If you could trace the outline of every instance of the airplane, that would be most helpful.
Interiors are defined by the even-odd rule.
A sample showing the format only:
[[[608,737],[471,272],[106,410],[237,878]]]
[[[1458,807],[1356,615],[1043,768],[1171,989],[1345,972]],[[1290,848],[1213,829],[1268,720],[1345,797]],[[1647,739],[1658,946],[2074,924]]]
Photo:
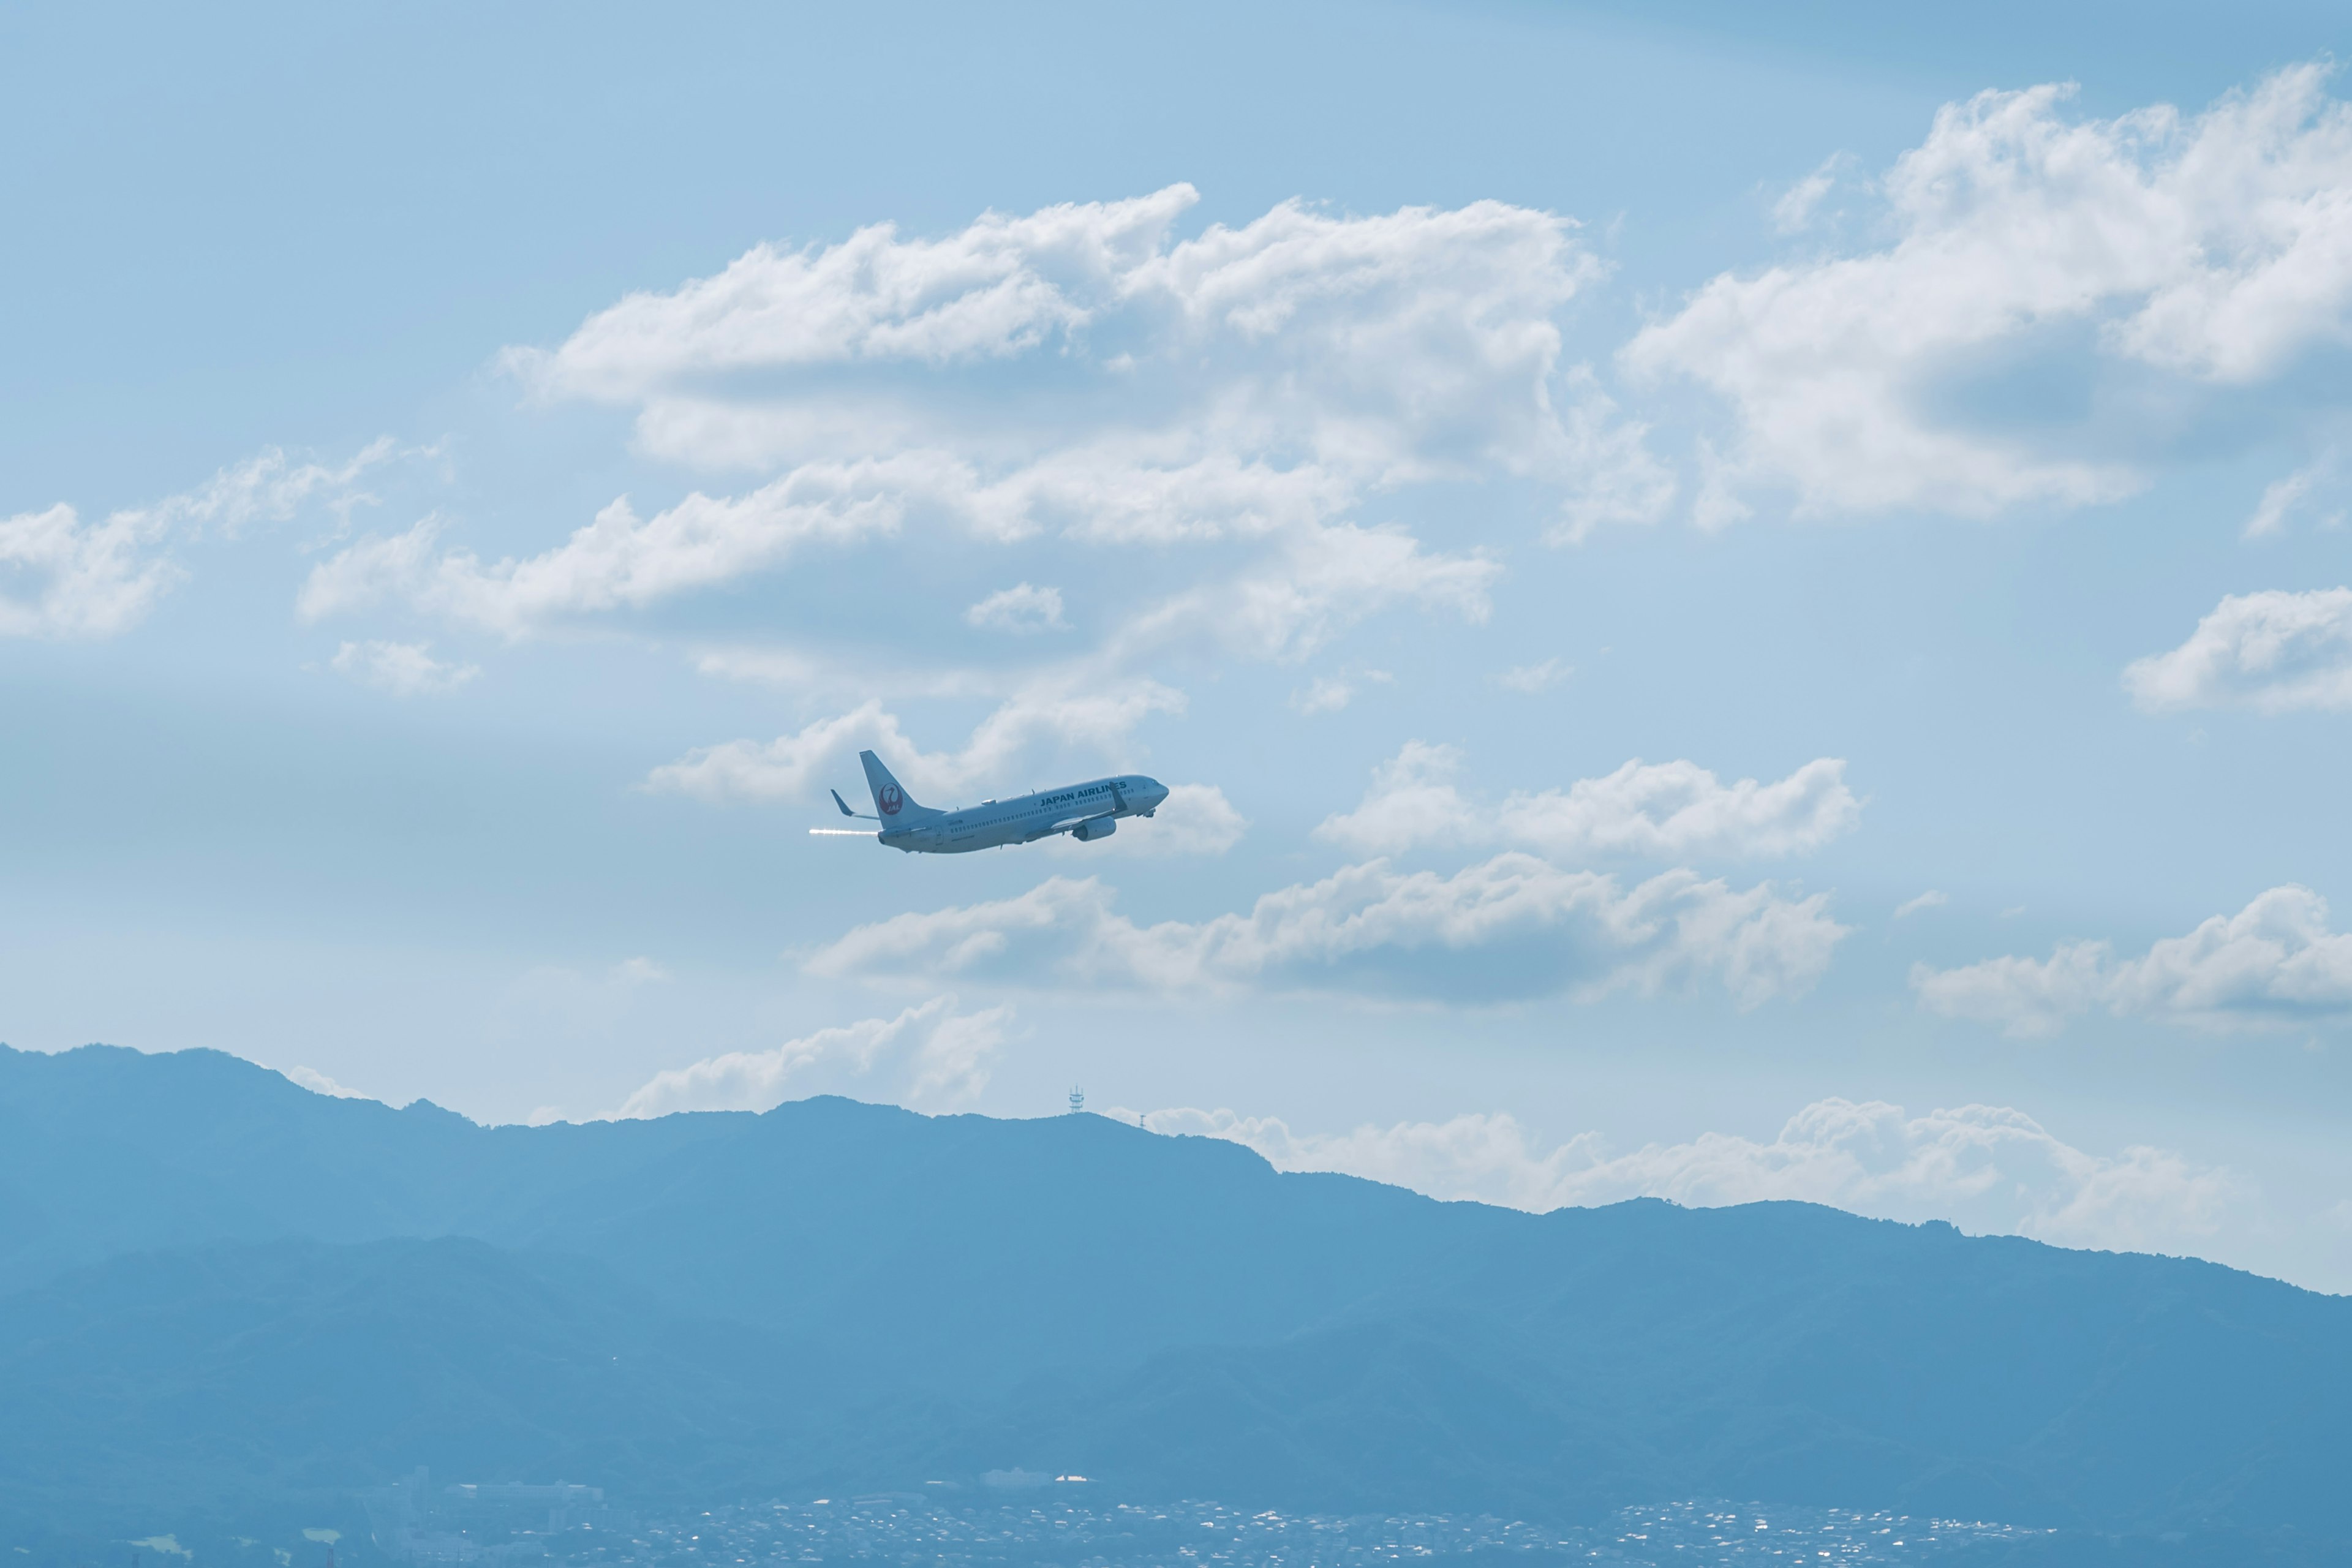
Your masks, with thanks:
[[[1159,781],[1141,775],[1118,775],[958,810],[941,810],[922,806],[908,795],[873,751],[859,752],[877,810],[875,815],[855,813],[837,791],[829,791],[844,816],[877,822],[877,830],[816,827],[810,830],[814,836],[873,837],[882,845],[908,852],[959,853],[1028,842],[1063,833],[1086,843],[1111,836],[1120,816],[1151,817],[1171,794]]]

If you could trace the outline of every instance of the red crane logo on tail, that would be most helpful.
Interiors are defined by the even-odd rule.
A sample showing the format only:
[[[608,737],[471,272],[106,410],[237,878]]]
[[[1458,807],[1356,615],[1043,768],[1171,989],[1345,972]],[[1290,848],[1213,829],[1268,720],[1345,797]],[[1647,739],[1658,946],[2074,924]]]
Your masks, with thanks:
[[[898,784],[893,783],[883,784],[877,795],[877,803],[881,813],[887,816],[895,816],[900,812],[904,804],[904,795]]]

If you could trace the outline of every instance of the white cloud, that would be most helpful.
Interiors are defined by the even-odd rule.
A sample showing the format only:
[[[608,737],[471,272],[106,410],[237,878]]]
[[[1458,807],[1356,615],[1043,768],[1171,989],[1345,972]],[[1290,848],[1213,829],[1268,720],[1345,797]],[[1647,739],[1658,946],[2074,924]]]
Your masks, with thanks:
[[[1121,818],[1112,837],[1082,844],[1064,835],[1045,842],[1046,853],[1066,858],[1157,858],[1223,855],[1243,837],[1250,825],[1215,785],[1176,784],[1151,818]]]
[[[1574,674],[1573,668],[1556,657],[1532,665],[1513,667],[1496,677],[1496,684],[1508,690],[1529,696],[1538,695],[1565,681]]]
[[[1502,569],[1485,557],[1431,554],[1402,531],[1339,525],[1301,531],[1265,563],[1234,578],[1177,594],[1129,623],[1111,641],[1106,656],[1123,663],[1158,653],[1195,649],[1254,660],[1295,662],[1313,654],[1351,626],[1394,605],[1413,604],[1428,611],[1449,610],[1475,625],[1491,614],[1489,590]]]
[[[752,646],[708,647],[694,658],[697,671],[711,677],[799,689],[814,690],[824,685],[832,672],[826,661],[788,647]]]
[[[1355,690],[1353,684],[1345,677],[1333,675],[1316,677],[1307,688],[1292,694],[1288,704],[1297,712],[1309,716],[1320,713],[1343,710],[1351,702]]]
[[[1811,227],[1821,205],[1847,167],[1853,162],[1852,155],[1841,153],[1831,156],[1777,199],[1772,209],[1775,228],[1783,235],[1797,234]]]
[[[2138,706],[2149,712],[2194,708],[2246,707],[2265,713],[2352,708],[2352,588],[2301,592],[2269,591],[2225,597],[2179,648],[2137,660],[2124,671],[2124,685]]]
[[[990,595],[971,606],[965,613],[966,623],[975,627],[1020,634],[1066,629],[1062,596],[1057,587],[1034,587],[1026,581]]]
[[[551,351],[512,350],[508,362],[538,395],[634,405],[640,450],[700,468],[779,472],[766,487],[732,500],[696,494],[646,522],[623,500],[555,551],[486,564],[462,551],[425,559],[378,539],[323,569],[303,604],[311,616],[391,592],[430,610],[515,633],[556,617],[619,610],[784,564],[815,542],[846,544],[919,524],[1004,542],[1051,531],[1087,545],[1266,541],[1269,559],[1253,577],[1307,578],[1331,555],[1378,556],[1383,531],[1336,525],[1370,497],[1423,481],[1512,476],[1556,495],[1566,533],[1662,514],[1675,482],[1582,367],[1561,368],[1558,313],[1602,271],[1563,217],[1499,203],[1341,216],[1286,202],[1246,225],[1176,237],[1195,193],[1179,185],[1133,201],[1059,205],[1021,217],[989,213],[954,235],[907,239],[885,224],[808,250],[757,247],[714,277],[620,300]],[[1491,567],[1421,553],[1422,584],[1372,602],[1480,599]]]
[[[100,522],[84,522],[72,506],[62,505],[0,520],[0,636],[50,637],[104,637],[122,631],[144,618],[159,597],[186,574],[155,552],[169,528],[151,512],[118,511]]]
[[[1307,443],[1316,459],[1389,475],[1470,455],[1534,472],[1557,460],[1562,437],[1544,394],[1559,346],[1552,314],[1601,270],[1559,217],[1497,203],[1341,217],[1287,202],[1238,229],[1218,225],[1180,242],[1172,226],[1197,198],[1181,184],[1134,201],[1057,205],[1023,218],[991,214],[941,240],[901,240],[887,225],[867,228],[838,246],[793,254],[759,247],[719,275],[666,295],[637,295],[592,319],[553,353],[517,352],[510,360],[541,393],[657,407],[680,391],[777,415],[777,434],[837,439],[843,427],[823,417],[838,397],[713,394],[728,375],[884,359],[933,365],[1054,353],[1115,402],[1065,453],[1210,424],[1231,433],[1214,449],[1241,462]],[[922,401],[894,405],[897,429],[966,434],[972,419]],[[1192,416],[1142,425],[1118,416],[1163,400],[1179,379]],[[1150,474],[1160,465],[1121,460],[1099,471]],[[876,420],[860,409],[854,427],[871,430]]]
[[[144,619],[163,595],[188,574],[163,552],[172,541],[197,538],[210,525],[231,538],[251,521],[290,520],[307,501],[322,497],[342,515],[368,497],[352,488],[361,475],[394,455],[392,440],[383,437],[341,464],[294,464],[276,447],[218,472],[203,486],[149,505],[115,510],[100,521],[86,521],[68,503],[0,520],[0,636],[55,638],[105,637],[122,632]]]
[[[2338,465],[2338,455],[2332,448],[2313,462],[2266,486],[2256,509],[2243,527],[2243,536],[2249,539],[2270,537],[2284,531],[2288,518],[2302,508],[2316,489],[2335,480]],[[2340,523],[2343,516],[2340,510],[2326,520],[2326,526]]]
[[[402,533],[390,536],[368,535],[312,569],[297,595],[297,614],[307,622],[367,608],[385,599],[421,589],[436,570],[433,550],[445,522],[437,517],[427,517]]]
[[[1937,889],[1929,889],[1898,905],[1894,912],[1895,919],[1901,920],[1932,908],[1945,906],[1948,901],[1948,895]]]
[[[1009,794],[1037,781],[1030,777],[1070,751],[1117,754],[1138,724],[1152,713],[1182,711],[1182,694],[1145,680],[1072,689],[1049,681],[1015,693],[982,721],[961,752],[923,752],[906,735],[898,718],[877,699],[768,742],[739,741],[700,749],[650,772],[645,787],[712,802],[825,803],[827,789],[838,789],[856,805],[866,792],[857,752],[875,750],[919,802],[950,807],[989,789]],[[1083,846],[1055,844],[1059,851],[1126,857],[1223,855],[1249,826],[1215,785],[1177,784],[1152,819],[1125,819],[1112,838]]]
[[[1028,674],[983,721],[961,753],[919,753],[878,699],[770,742],[739,740],[700,749],[652,771],[647,786],[705,798],[801,799],[822,797],[817,774],[870,746],[922,797],[927,790],[943,798],[973,787],[1019,787],[1014,764],[1075,750],[1117,757],[1136,727],[1151,714],[1182,712],[1184,693],[1154,679],[1121,672],[1157,657],[1193,650],[1262,660],[1295,661],[1307,657],[1355,622],[1394,602],[1412,601],[1480,620],[1488,613],[1487,587],[1498,568],[1481,558],[1431,556],[1406,534],[1347,525],[1311,531],[1294,539],[1271,566],[1175,595],[1129,623],[1095,655]],[[705,655],[704,667],[723,673],[802,679],[817,667],[793,658]],[[977,682],[960,676],[924,684],[974,689]]]
[[[436,448],[417,448],[402,454],[390,436],[380,437],[342,463],[295,462],[281,449],[273,446],[237,464],[219,470],[205,485],[160,504],[158,510],[174,521],[217,525],[225,535],[234,536],[254,521],[289,521],[313,499],[322,500],[344,521],[356,506],[373,502],[377,498],[355,488],[362,475],[398,456],[423,458],[435,455]]]
[[[2286,516],[2306,495],[2314,483],[2315,476],[2309,468],[2296,471],[2266,486],[2255,510],[2249,518],[2242,531],[2244,537],[2251,539],[2270,536],[2283,531]]]
[[[1648,376],[1685,375],[1729,402],[1738,429],[1701,520],[1736,515],[1738,490],[1766,483],[1793,488],[1801,511],[1827,514],[1914,507],[1980,516],[2029,500],[2082,504],[2118,499],[2145,482],[2141,471],[2089,446],[2072,453],[1955,414],[1949,394],[2000,363],[2043,351],[2091,353],[2101,366],[2240,386],[2274,376],[2311,346],[2344,342],[2352,327],[2352,109],[2326,96],[2326,67],[2288,68],[2193,117],[2159,106],[2104,121],[2067,116],[2067,88],[1987,92],[1940,110],[1924,144],[1900,157],[1880,184],[1896,239],[1885,249],[1773,268],[1755,277],[1719,276],[1626,346],[1626,365]]]
[[[1616,403],[1602,393],[1589,367],[1580,365],[1570,373],[1561,430],[1566,469],[1570,475],[1557,522],[1547,531],[1546,542],[1557,545],[1580,544],[1603,526],[1650,524],[1664,518],[1671,507],[1680,486],[1671,469],[1647,448],[1648,425],[1620,419]]]
[[[2265,890],[2235,915],[2211,917],[2185,936],[2158,940],[2142,958],[2116,961],[2105,942],[2062,942],[2046,961],[2011,955],[1943,971],[1915,964],[1910,980],[1924,1006],[1941,1015],[1996,1024],[2011,1035],[2027,1037],[2056,1034],[2069,1019],[2102,1006],[2116,1015],[2216,1030],[2280,1027],[2352,1018],[2352,936],[2328,930],[2326,900],[2308,889],[2290,884]]]
[[[1418,846],[1510,844],[1559,856],[1632,854],[1662,858],[1776,857],[1813,851],[1857,825],[1862,804],[1844,784],[1843,760],[1818,759],[1772,784],[1748,779],[1724,785],[1712,773],[1686,760],[1653,765],[1633,760],[1604,778],[1579,780],[1566,791],[1515,792],[1495,805],[1472,800],[1454,784],[1464,761],[1456,748],[1410,741],[1391,762],[1375,769],[1372,784],[1357,810],[1326,818],[1314,836],[1360,852],[1399,853]]]
[[[2103,942],[2061,943],[2046,962],[2011,955],[1943,971],[1917,963],[1911,971],[1911,983],[1923,1005],[1939,1015],[1997,1024],[2016,1037],[2043,1037],[2059,1032],[2065,1019],[2088,1010],[2099,1000],[2107,984],[2109,948]]]
[[[810,957],[808,970],[827,977],[971,974],[1034,984],[1188,994],[1257,990],[1391,994],[1478,1002],[1566,993],[1586,1001],[1622,989],[1652,994],[1707,979],[1722,985],[1742,1007],[1803,993],[1821,976],[1845,930],[1828,916],[1826,897],[1784,898],[1767,882],[1743,891],[1676,869],[1623,889],[1608,875],[1560,869],[1533,857],[1511,852],[1451,875],[1398,872],[1378,860],[1260,897],[1250,912],[1139,927],[1112,910],[1114,892],[1096,879],[1051,879],[1017,898],[899,916],[855,929]]]
[[[346,1088],[329,1077],[309,1067],[298,1066],[282,1071],[281,1075],[292,1082],[314,1093],[334,1098],[373,1099],[362,1092]]]
[[[447,693],[479,675],[478,666],[454,664],[431,658],[429,645],[383,641],[341,642],[330,665],[336,672],[398,698]]]
[[[610,976],[614,982],[626,985],[637,985],[666,983],[672,978],[668,970],[646,956],[634,956],[616,964]]]
[[[902,698],[1003,699],[1074,676],[1073,668],[960,666],[901,662],[858,654],[809,651],[770,643],[705,647],[692,655],[697,672],[715,678],[781,688],[810,697],[836,695],[845,689],[887,691]]]
[[[614,1115],[620,1119],[648,1118],[691,1110],[768,1110],[789,1098],[828,1092],[863,1094],[932,1110],[950,1109],[975,1099],[988,1082],[1014,1012],[1010,1005],[959,1014],[954,995],[940,995],[887,1019],[868,1019],[843,1027],[826,1028],[766,1050],[727,1053],[660,1073],[634,1092]]]
[[[1009,786],[1017,768],[1075,748],[1115,754],[1143,718],[1183,710],[1183,694],[1152,681],[1129,679],[1080,682],[1046,680],[1014,694],[984,718],[961,752],[922,752],[904,735],[898,717],[874,699],[844,714],[814,721],[799,731],[767,742],[741,740],[700,749],[653,770],[646,783],[648,789],[685,794],[709,801],[817,801],[841,780],[863,781],[856,752],[874,749],[917,798],[948,802],[976,788]]]
[[[758,246],[713,278],[693,281],[671,294],[636,293],[593,317],[554,352],[509,351],[510,362],[542,395],[630,403],[676,383],[719,373],[871,360],[931,363],[1011,357],[1087,323],[1101,304],[1115,301],[1128,281],[1163,251],[1174,221],[1198,199],[1192,186],[1178,184],[1142,198],[1103,204],[1064,204],[1019,218],[989,212],[960,233],[937,240],[901,240],[891,224],[872,225],[835,246],[795,251]]]
[[[312,621],[394,598],[422,610],[516,637],[561,616],[638,607],[688,589],[707,587],[780,564],[798,551],[815,545],[842,545],[897,531],[910,507],[940,479],[932,464],[907,458],[867,462],[809,464],[741,498],[715,499],[697,491],[648,520],[641,520],[627,497],[618,498],[560,547],[531,557],[486,563],[465,549],[435,554],[443,521],[426,518],[401,535],[365,537],[312,570],[297,596],[298,614]]]
[[[1303,689],[1292,691],[1287,703],[1296,711],[1307,716],[1343,710],[1349,705],[1362,686],[1392,684],[1394,678],[1390,672],[1373,668],[1336,672],[1316,677]]]
[[[1444,1199],[1473,1199],[1539,1212],[1652,1195],[1698,1207],[1771,1200],[1808,1201],[1893,1219],[1950,1218],[1973,1232],[2021,1234],[2063,1245],[2136,1249],[2182,1249],[2216,1235],[2231,1212],[2252,1196],[2251,1185],[2225,1168],[2198,1165],[2178,1153],[2138,1145],[2105,1157],[2065,1144],[2021,1110],[1976,1104],[1911,1118],[1898,1106],[1831,1099],[1806,1106],[1769,1142],[1719,1133],[1614,1155],[1599,1134],[1586,1133],[1549,1149],[1509,1114],[1460,1116],[1447,1121],[1367,1125],[1345,1134],[1297,1134],[1279,1120],[1185,1109],[1150,1112],[1142,1119],[1156,1132],[1221,1137],[1251,1146],[1281,1170],[1336,1171],[1405,1186]]]

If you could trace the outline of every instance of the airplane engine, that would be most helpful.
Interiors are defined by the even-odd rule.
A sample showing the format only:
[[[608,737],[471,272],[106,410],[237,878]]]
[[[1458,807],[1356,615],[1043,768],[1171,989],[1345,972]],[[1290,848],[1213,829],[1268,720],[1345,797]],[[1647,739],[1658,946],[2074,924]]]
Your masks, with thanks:
[[[1116,820],[1106,818],[1081,823],[1072,830],[1072,836],[1082,841],[1092,841],[1108,837],[1116,831]]]

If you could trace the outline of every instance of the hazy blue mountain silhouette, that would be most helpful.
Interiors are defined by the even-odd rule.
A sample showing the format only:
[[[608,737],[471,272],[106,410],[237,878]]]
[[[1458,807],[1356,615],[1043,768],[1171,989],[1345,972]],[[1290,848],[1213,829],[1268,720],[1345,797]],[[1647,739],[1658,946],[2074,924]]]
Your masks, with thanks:
[[[771,1453],[802,1379],[794,1358],[757,1330],[731,1324],[678,1322],[601,1266],[578,1258],[511,1252],[466,1238],[334,1245],[310,1242],[234,1243],[126,1255],[0,1300],[0,1380],[10,1417],[0,1425],[0,1475],[48,1493],[135,1500],[161,1470],[198,1489],[312,1489],[370,1484],[424,1462],[446,1473],[625,1474],[665,1494],[692,1489],[745,1456]]]
[[[2336,1496],[2352,1442],[2352,1303],[2194,1261],[2074,1252],[1783,1204],[1692,1211],[1653,1201],[1540,1215],[1432,1200],[1352,1178],[1280,1174],[1234,1144],[1157,1137],[1092,1116],[1003,1122],[814,1100],[768,1112],[544,1129],[478,1128],[446,1111],[321,1098],[230,1057],[87,1049],[50,1058],[0,1050],[0,1409],[31,1413],[0,1438],[0,1503],[100,1507],[145,1487],[195,1497],[362,1485],[418,1462],[679,1495],[912,1484],[1011,1466],[1082,1472],[1121,1492],[1338,1509],[1486,1510],[1562,1519],[1678,1495],[1882,1506],[2117,1531],[2232,1525],[2340,1536]]]

